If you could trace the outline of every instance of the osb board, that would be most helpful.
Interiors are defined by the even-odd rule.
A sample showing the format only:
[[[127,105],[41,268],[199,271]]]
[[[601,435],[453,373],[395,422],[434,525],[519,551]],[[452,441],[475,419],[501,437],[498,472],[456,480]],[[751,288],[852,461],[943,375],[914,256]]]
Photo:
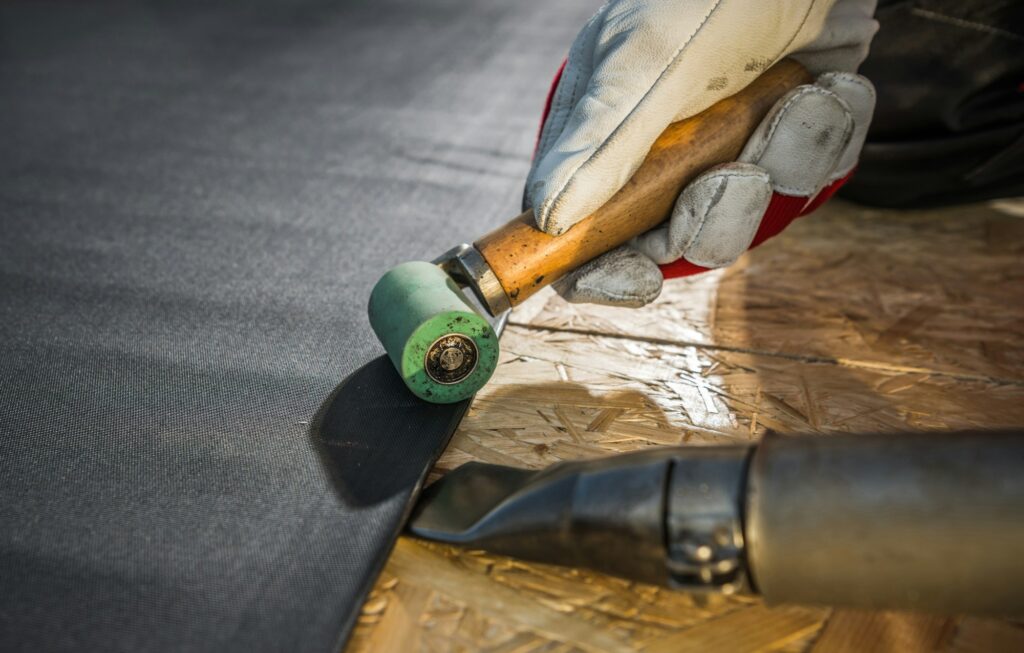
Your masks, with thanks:
[[[568,305],[549,292],[522,307],[502,340],[503,356],[494,380],[480,395],[434,472],[435,476],[471,460],[530,467],[654,446],[753,440],[769,428],[785,431],[868,431],[1021,425],[1024,413],[1024,221],[987,208],[902,214],[869,212],[838,203],[746,257],[730,270],[669,284],[657,304],[639,311]],[[989,619],[863,612],[795,606],[767,607],[753,598],[690,595],[632,583],[582,570],[554,568],[402,538],[363,612],[349,651],[933,651],[1024,651],[1024,630],[1013,623]]]

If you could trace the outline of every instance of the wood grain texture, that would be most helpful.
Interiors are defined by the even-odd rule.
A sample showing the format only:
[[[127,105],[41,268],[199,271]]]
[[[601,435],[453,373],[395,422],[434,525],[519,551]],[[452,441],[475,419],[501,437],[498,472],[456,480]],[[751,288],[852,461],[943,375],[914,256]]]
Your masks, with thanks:
[[[1024,238],[1008,239],[1006,233],[1020,234],[1024,222],[982,205],[945,211],[887,213],[834,203],[724,271],[669,282],[658,302],[642,310],[568,305],[548,290],[520,308],[503,339],[504,356],[492,384],[482,391],[433,476],[473,460],[540,468],[558,461],[594,457],[654,446],[754,440],[768,427],[784,431],[846,432],[1020,425],[1024,417]],[[402,539],[367,605],[349,651],[814,651],[1020,651],[1024,645],[1024,630],[1014,621],[891,613],[870,613],[799,606],[768,607],[753,598],[692,595],[633,583],[582,570],[530,564],[480,552]]]
[[[717,103],[698,115],[672,124],[659,136],[640,167],[620,191],[599,209],[559,236],[551,236],[537,229],[531,210],[477,241],[476,245],[506,292],[514,307],[565,274],[658,225],[668,217],[681,189],[692,179],[714,165],[735,160],[749,136],[779,98],[794,87],[810,81],[811,77],[801,65],[791,60],[782,60],[740,92]]]

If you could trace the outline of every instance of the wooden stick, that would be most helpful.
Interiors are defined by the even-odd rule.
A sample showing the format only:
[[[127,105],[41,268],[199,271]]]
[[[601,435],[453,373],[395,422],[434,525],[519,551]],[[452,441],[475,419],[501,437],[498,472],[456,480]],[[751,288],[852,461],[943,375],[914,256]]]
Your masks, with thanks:
[[[598,210],[559,236],[551,236],[537,229],[532,211],[528,211],[477,241],[476,246],[502,285],[512,305],[517,305],[540,289],[580,266],[660,224],[669,216],[678,194],[693,178],[714,165],[735,160],[749,136],[779,98],[796,86],[810,81],[810,75],[800,64],[788,59],[778,63],[737,94],[717,103],[696,116],[671,124],[657,139],[641,166],[623,188]]]

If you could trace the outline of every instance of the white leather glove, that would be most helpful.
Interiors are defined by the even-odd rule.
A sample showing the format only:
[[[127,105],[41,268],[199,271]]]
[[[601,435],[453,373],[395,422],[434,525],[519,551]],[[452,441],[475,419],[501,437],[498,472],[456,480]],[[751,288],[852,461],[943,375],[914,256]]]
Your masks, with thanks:
[[[661,132],[671,123],[696,114],[740,90],[778,60],[790,55],[818,76],[815,83],[796,88],[781,99],[750,138],[738,162],[719,166],[701,175],[682,191],[669,222],[580,268],[554,285],[567,300],[639,307],[658,297],[664,276],[676,276],[731,264],[748,248],[779,232],[796,216],[808,213],[830,195],[855,167],[874,108],[874,89],[854,72],[865,57],[877,24],[873,19],[875,0],[611,0],[587,23],[575,41],[552,96],[525,191],[525,206],[534,208],[539,229],[558,235],[607,202],[634,173]]]

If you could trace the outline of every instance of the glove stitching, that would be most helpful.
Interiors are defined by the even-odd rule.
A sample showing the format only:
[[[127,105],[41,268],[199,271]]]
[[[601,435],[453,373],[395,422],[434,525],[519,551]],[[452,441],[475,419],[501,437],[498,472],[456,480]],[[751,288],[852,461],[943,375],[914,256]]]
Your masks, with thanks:
[[[594,153],[575,167],[569,174],[563,186],[546,202],[542,204],[541,213],[550,216],[561,204],[567,191],[571,188],[578,172],[600,155],[637,109],[658,86],[663,79],[666,73],[678,60],[681,54],[699,33],[706,24],[711,16],[725,0],[717,0],[703,17],[698,25],[675,52],[664,67],[651,87],[637,102]],[[806,21],[806,15],[802,24]]]
[[[562,68],[562,78],[558,82],[549,112],[541,128],[541,136],[533,162],[537,164],[548,155],[564,131],[582,90],[588,84],[579,84],[584,78],[583,69],[588,68],[587,83],[594,71],[593,60],[589,61],[587,68],[582,62],[584,58],[583,51],[588,39],[597,39],[593,34],[588,33],[585,38],[579,38],[572,43]],[[526,176],[526,186],[523,190],[523,209],[532,208],[532,199],[530,195],[530,188],[534,183],[540,166],[534,165]],[[611,4],[611,0],[607,0],[597,11],[584,28],[585,32],[605,17]],[[568,83],[570,78],[571,84],[568,102],[564,101],[564,95],[558,92],[563,83]],[[544,203],[535,211],[535,218],[542,229],[541,218],[544,207]],[[556,112],[555,101],[558,107]]]
[[[580,80],[583,76],[580,65],[570,65],[583,59],[582,52],[586,39],[574,41],[567,56],[562,71],[562,77],[559,81],[552,101],[552,105],[541,129],[541,136],[534,159],[537,163],[546,155],[563,131],[573,108],[576,103]],[[569,74],[571,74],[571,91],[568,103],[564,101],[564,94],[558,94],[563,84],[569,81]],[[597,20],[597,16],[605,13],[611,2],[607,2],[598,11],[585,28]],[[524,196],[528,196],[529,188],[537,168],[533,168],[528,176],[527,187],[524,192]],[[560,122],[558,129],[554,129],[556,122]],[[563,109],[567,109],[562,116]]]
[[[857,161],[856,159],[854,163],[849,166],[844,170],[835,172],[826,179],[826,186],[831,183],[837,180],[842,178],[855,168],[859,162],[859,156]]]
[[[580,88],[579,82],[582,76],[581,66],[572,66],[572,84],[568,102],[559,102],[559,111],[568,108],[566,114],[561,120],[562,124],[557,131],[560,137],[568,120],[569,115],[576,104]],[[583,42],[574,44],[568,55],[565,68],[563,68],[563,80],[559,82],[559,88],[565,79],[565,73],[568,72],[570,61],[582,59]],[[555,130],[551,129],[542,137],[542,144],[538,151],[546,154],[548,149],[554,144],[549,142],[558,139],[554,137]],[[553,107],[549,119],[557,115]],[[556,101],[559,99],[556,88]]]
[[[791,95],[772,117],[768,127],[768,132],[762,140],[763,145],[757,155],[757,161],[752,163],[759,164],[774,136],[775,131],[785,115],[789,106],[799,98],[808,93],[819,93],[833,98],[844,107],[849,118],[850,127],[846,137],[846,142],[839,153],[839,159],[852,136],[855,126],[853,122],[852,110],[847,102],[837,94],[827,89],[811,84],[805,84],[791,91]],[[806,188],[800,188],[778,185],[776,181],[772,181],[773,190],[790,196],[812,198],[830,182],[828,176],[818,188],[812,189],[809,194]]]
[[[582,75],[578,67],[573,66],[571,84],[571,92],[567,103],[564,99],[564,94],[560,97],[559,91],[563,83],[567,83],[566,74],[569,62],[573,57],[573,51],[569,52],[566,65],[562,72],[563,77],[560,81],[553,100],[552,106],[542,131],[541,141],[538,147],[537,160],[545,156],[552,145],[551,141],[556,140],[554,125],[557,120],[561,122],[557,134],[561,135],[572,109],[575,105],[578,91],[578,83]],[[569,110],[563,118],[561,114],[565,109]],[[580,56],[577,48],[577,58]]]
[[[768,123],[766,132],[761,140],[761,145],[757,152],[756,160],[749,163],[759,164],[773,138],[778,127],[790,106],[800,98],[809,93],[826,91],[811,84],[805,84],[793,89],[786,100],[771,116],[771,121]]]
[[[785,195],[792,197],[800,197],[805,199],[809,199],[815,196],[820,189],[812,191],[810,195],[806,195],[807,191],[804,189],[787,186],[779,186],[773,185],[773,192]]]
[[[759,174],[746,172],[732,172],[715,175],[716,179],[721,181],[709,205],[709,210],[704,214],[697,232],[687,244],[683,252],[680,252],[678,258],[683,258],[689,250],[699,238],[708,222],[708,217],[711,211],[727,190],[727,184],[726,180],[732,178],[762,178],[763,176]],[[725,267],[739,258],[735,257],[730,262],[719,265],[707,265],[703,263],[687,260],[698,265],[711,268]],[[770,185],[770,176],[768,182]]]
[[[564,94],[561,100],[557,89],[548,118],[545,123],[540,144],[538,146],[538,160],[546,155],[551,145],[555,131],[554,126],[556,119],[563,123],[557,131],[559,136],[563,130],[566,120],[560,118],[560,114],[567,106],[570,110],[575,105],[577,90],[577,82],[581,75],[575,70],[571,88],[572,90],[568,102],[564,102]],[[559,83],[559,89],[565,81],[569,81],[564,78],[565,72],[563,69],[563,78]]]
[[[581,292],[586,293],[593,298],[594,296],[615,301],[622,301],[631,300],[635,301],[642,300],[643,296],[637,293],[620,293],[609,291],[582,283],[578,279],[573,292]]]
[[[837,72],[835,73],[826,73],[819,77],[819,79],[825,75],[829,75],[834,78],[841,78],[846,81],[858,86],[867,91],[873,99],[877,99],[877,94],[874,88],[870,83],[866,83],[864,78],[858,74],[852,73]],[[826,186],[844,177],[858,165],[859,154],[851,165],[844,170],[836,171],[826,179]],[[871,116],[868,116],[868,123],[870,126]],[[853,132],[858,128],[854,123]],[[843,157],[841,153],[840,159]],[[862,142],[861,147],[864,147]]]
[[[856,129],[856,124],[854,120],[853,110],[849,103],[840,95],[828,89],[824,89],[827,94],[833,96],[840,104],[843,109],[848,120],[848,129],[845,135],[845,142],[839,150],[838,155],[833,165],[838,165],[850,144]],[[814,197],[826,186],[833,180],[827,175],[823,182],[808,195],[809,199]]]
[[[776,63],[789,51],[789,47],[801,32],[805,26],[813,8],[818,2],[811,2],[808,6],[804,16],[800,23],[794,31],[789,40],[772,58],[772,66]]]
[[[727,186],[727,181],[720,177],[716,177],[717,184],[712,197],[707,204],[707,208],[703,213],[700,223],[696,232],[687,243],[680,255],[685,257],[685,253],[689,251],[699,237],[707,223],[708,216],[715,205],[721,198]]]

